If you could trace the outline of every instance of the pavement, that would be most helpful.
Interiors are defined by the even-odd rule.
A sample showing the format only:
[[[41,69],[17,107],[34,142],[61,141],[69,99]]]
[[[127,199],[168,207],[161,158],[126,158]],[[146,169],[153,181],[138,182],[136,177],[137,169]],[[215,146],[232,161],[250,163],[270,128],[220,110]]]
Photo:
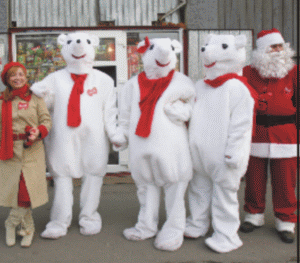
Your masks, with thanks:
[[[205,237],[192,240],[187,238],[180,249],[174,252],[160,251],[153,246],[154,238],[143,241],[128,241],[123,237],[122,232],[125,228],[133,226],[136,222],[139,206],[136,194],[136,188],[130,177],[116,178],[110,177],[105,179],[105,184],[103,185],[99,210],[102,217],[103,228],[99,234],[92,236],[84,236],[79,233],[78,219],[79,211],[79,203],[80,183],[74,183],[74,195],[73,220],[67,235],[57,240],[42,239],[39,235],[43,230],[49,219],[50,210],[53,197],[53,187],[48,186],[50,201],[45,205],[33,210],[33,216],[35,221],[36,231],[33,242],[30,248],[20,248],[20,237],[17,238],[17,245],[8,248],[5,243],[5,229],[4,224],[9,212],[9,208],[0,207],[0,263],[13,262],[36,262],[40,263],[49,262],[69,262],[73,263],[82,262],[117,263],[128,263],[132,262],[143,263],[221,263],[226,262],[235,263],[268,262],[272,263],[281,262],[297,262],[297,242],[290,244],[283,243],[279,238],[274,227],[274,218],[272,208],[270,182],[268,186],[267,193],[266,224],[252,233],[239,233],[244,245],[240,248],[227,254],[219,254],[209,249],[204,243]],[[243,205],[245,183],[241,182],[239,193],[241,217],[244,218]],[[162,200],[160,210],[160,227],[165,219],[164,205]],[[213,234],[211,229],[207,236]]]

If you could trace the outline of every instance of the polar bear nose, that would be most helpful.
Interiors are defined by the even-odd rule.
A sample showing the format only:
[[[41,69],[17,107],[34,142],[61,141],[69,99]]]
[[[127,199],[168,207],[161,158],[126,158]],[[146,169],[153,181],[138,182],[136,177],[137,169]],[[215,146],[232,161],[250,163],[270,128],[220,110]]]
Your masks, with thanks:
[[[81,42],[79,38],[76,42],[79,44]]]
[[[201,52],[204,52],[205,51],[205,47],[202,47],[201,50]]]

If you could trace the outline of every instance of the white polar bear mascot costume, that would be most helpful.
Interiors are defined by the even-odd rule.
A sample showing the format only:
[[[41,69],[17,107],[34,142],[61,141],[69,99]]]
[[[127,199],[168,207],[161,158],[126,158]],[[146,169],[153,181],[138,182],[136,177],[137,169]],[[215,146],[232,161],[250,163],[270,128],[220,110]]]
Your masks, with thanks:
[[[80,232],[85,235],[92,235],[100,232],[102,224],[100,215],[97,211],[100,200],[100,195],[103,179],[106,173],[109,150],[108,135],[112,141],[116,128],[116,116],[117,112],[113,78],[93,68],[93,63],[95,55],[94,47],[98,45],[99,41],[98,37],[79,32],[66,35],[62,34],[58,37],[58,44],[62,45],[62,54],[67,64],[65,68],[50,74],[40,82],[33,85],[31,89],[36,95],[44,97],[50,111],[53,122],[53,127],[45,141],[48,167],[50,172],[54,179],[54,198],[49,222],[41,236],[45,238],[56,239],[66,234],[72,218],[73,192],[72,178],[82,178],[80,201],[80,213],[79,218]]]
[[[253,91],[244,78],[240,76],[246,57],[245,47],[247,38],[243,35],[236,36],[230,35],[208,35],[205,46],[201,48],[202,59],[206,68],[206,78],[196,83],[196,100],[189,127],[189,136],[194,170],[194,174],[189,186],[188,197],[190,212],[187,222],[185,233],[186,237],[196,238],[204,235],[208,232],[210,224],[210,212],[214,232],[212,236],[206,239],[205,243],[213,250],[222,253],[229,252],[243,245],[237,233],[240,224],[239,217],[239,205],[237,197],[240,181],[246,170],[250,151],[250,146],[252,135],[252,126],[255,100]]]
[[[192,165],[188,142],[188,134],[185,122],[189,120],[195,96],[194,86],[191,80],[181,73],[174,71],[177,59],[176,54],[181,51],[181,45],[178,41],[167,38],[155,39],[146,39],[138,44],[138,52],[143,53],[142,58],[145,71],[129,80],[122,89],[120,108],[120,123],[119,127],[129,144],[130,164],[132,176],[137,186],[137,193],[140,205],[138,220],[135,226],[124,230],[123,235],[129,240],[143,240],[156,236],[155,245],[157,249],[173,251],[179,248],[182,244],[185,225],[185,208],[184,197],[188,183],[192,176]],[[160,195],[161,187],[164,188],[167,219],[158,235],[158,228]],[[127,143],[122,143],[124,149]]]

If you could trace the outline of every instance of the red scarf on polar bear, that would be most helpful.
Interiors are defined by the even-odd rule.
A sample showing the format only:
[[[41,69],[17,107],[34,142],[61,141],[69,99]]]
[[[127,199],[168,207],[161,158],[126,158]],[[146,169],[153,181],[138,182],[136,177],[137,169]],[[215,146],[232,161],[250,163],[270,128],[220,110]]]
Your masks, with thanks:
[[[135,134],[141,137],[145,138],[149,136],[151,131],[151,127],[154,114],[155,107],[158,100],[169,85],[173,77],[175,71],[171,70],[167,76],[162,78],[156,79],[148,79],[144,71],[138,75],[138,80],[140,91],[140,99],[139,106],[141,111],[141,115],[137,126]]]

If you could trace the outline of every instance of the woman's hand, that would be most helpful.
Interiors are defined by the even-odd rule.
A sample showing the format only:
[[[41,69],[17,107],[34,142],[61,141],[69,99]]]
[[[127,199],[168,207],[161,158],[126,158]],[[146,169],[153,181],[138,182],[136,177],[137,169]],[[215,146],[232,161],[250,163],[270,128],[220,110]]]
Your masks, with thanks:
[[[29,134],[28,139],[30,142],[33,142],[37,140],[40,134],[40,132],[38,128],[36,127],[32,127],[29,132],[30,132],[30,136]]]

